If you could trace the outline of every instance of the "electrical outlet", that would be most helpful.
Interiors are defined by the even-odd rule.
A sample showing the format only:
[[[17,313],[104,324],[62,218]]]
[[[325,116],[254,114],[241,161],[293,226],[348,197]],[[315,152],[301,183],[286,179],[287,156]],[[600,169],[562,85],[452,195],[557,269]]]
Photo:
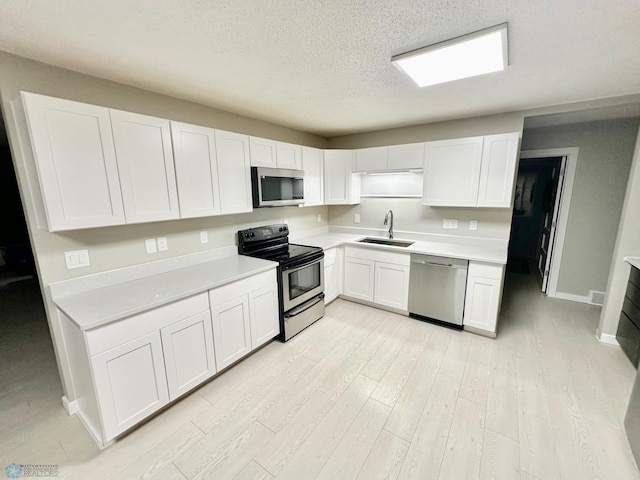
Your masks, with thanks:
[[[322,219],[322,215],[320,214],[318,214],[317,217],[317,222],[320,223],[321,223]]]
[[[354,213],[354,223],[360,223],[360,214],[356,213],[355,215]]]
[[[201,231],[200,234],[200,242],[201,244],[205,244],[208,243],[208,232],[206,231]]]
[[[456,219],[443,219],[443,229],[457,229],[458,227],[458,220]]]
[[[76,251],[70,251],[64,252],[65,256],[65,260],[67,269],[72,269],[90,266],[90,262],[89,257],[88,250],[78,250]]]
[[[168,250],[168,248],[167,237],[158,237],[157,240],[158,251],[164,251]]]
[[[152,238],[153,239],[146,239],[145,242],[146,253],[149,254],[156,253],[157,251],[157,247],[156,240]]]
[[[477,220],[470,220],[469,223],[469,230],[477,230],[478,226],[478,224]]]

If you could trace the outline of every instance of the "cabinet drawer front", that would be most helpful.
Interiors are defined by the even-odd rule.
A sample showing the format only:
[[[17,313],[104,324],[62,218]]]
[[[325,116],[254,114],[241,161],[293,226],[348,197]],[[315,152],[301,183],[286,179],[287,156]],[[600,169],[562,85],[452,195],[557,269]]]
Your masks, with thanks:
[[[627,289],[625,295],[634,303],[638,306],[640,306],[640,288],[630,281],[629,281],[627,285]]]
[[[468,276],[480,277],[484,278],[500,280],[502,276],[504,265],[500,264],[492,264],[482,263],[470,261],[468,269]]]
[[[345,246],[345,257],[357,258],[384,262],[398,265],[409,266],[410,264],[410,258],[409,253],[404,253],[373,248],[365,248],[349,246]]]
[[[336,259],[336,252],[337,248],[332,248],[324,250],[325,257],[324,258],[324,267],[329,266],[334,264]]]
[[[206,291],[203,293],[129,317],[123,319],[105,326],[90,330],[85,333],[89,354],[95,355],[118,346],[126,342],[152,332],[156,332],[162,328],[201,312],[210,310]]]
[[[621,312],[617,331],[616,338],[624,352],[636,368],[638,367],[638,363],[640,351],[640,329],[626,316],[624,312]]]
[[[640,307],[635,303],[628,297],[624,298],[623,306],[622,310],[633,323],[640,328]]]
[[[217,305],[227,302],[231,298],[235,298],[246,294],[251,291],[259,289],[277,282],[275,267],[274,269],[254,275],[238,281],[210,290],[209,297],[212,309]]]
[[[637,286],[640,287],[640,269],[636,268],[637,267],[632,266],[630,272],[630,274],[629,281],[633,283]]]

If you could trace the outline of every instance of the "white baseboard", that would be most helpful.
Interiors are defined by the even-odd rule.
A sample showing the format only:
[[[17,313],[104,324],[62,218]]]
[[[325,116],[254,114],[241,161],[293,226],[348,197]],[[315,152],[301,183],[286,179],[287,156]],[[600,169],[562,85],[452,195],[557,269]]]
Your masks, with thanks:
[[[598,328],[596,335],[597,340],[602,343],[619,346],[619,342],[617,340],[615,335],[601,333],[599,329]]]
[[[572,294],[561,292],[557,292],[553,297],[565,300],[582,303],[596,305],[591,302],[591,296],[585,296]]]
[[[77,413],[77,402],[73,401],[73,402],[69,401],[67,397],[66,396],[62,396],[62,402],[63,406],[69,415],[73,415]]]

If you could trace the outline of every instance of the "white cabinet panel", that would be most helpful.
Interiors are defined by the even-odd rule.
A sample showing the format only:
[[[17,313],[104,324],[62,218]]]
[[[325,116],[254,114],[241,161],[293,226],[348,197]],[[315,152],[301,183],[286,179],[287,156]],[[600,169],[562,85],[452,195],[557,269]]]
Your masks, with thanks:
[[[511,207],[519,145],[519,133],[514,133],[485,136],[484,139],[477,207]]]
[[[482,153],[483,137],[472,137],[468,138],[431,142],[426,143],[425,148],[424,173],[423,204],[433,206],[476,206],[478,195],[478,183]]]
[[[276,162],[277,168],[285,169],[302,170],[303,168],[302,153],[302,146],[281,142],[277,142],[276,149]]]
[[[210,311],[207,310],[196,315],[161,329],[161,334],[165,365],[170,398],[172,400],[185,393],[216,373],[214,354],[214,349]]]
[[[325,150],[324,155],[324,169],[325,197],[324,201],[326,205],[339,204],[355,204],[360,202],[360,179],[359,174],[354,174],[352,170],[353,166],[353,151],[349,150]]]
[[[252,205],[249,148],[249,136],[224,131],[216,130],[215,132],[219,182],[220,190],[220,198],[221,214],[227,214],[247,212],[252,211]]]
[[[251,166],[277,168],[277,158],[276,141],[272,140],[255,137],[249,137],[250,147],[250,162]]]
[[[388,147],[375,147],[371,148],[355,149],[355,163],[354,172],[385,171],[388,167],[387,163],[388,151]]]
[[[463,323],[464,326],[483,331],[490,335],[495,336],[500,303],[501,291],[504,274],[504,266],[484,264],[470,261],[468,272]]]
[[[181,218],[189,218],[216,215],[220,214],[220,207],[218,173],[215,142],[215,131],[209,128],[175,122],[171,122],[171,129],[173,142],[180,214]]]
[[[323,171],[323,150],[310,147],[302,147],[302,164],[304,172],[304,206],[312,206],[323,205],[324,192]]]
[[[374,261],[360,258],[345,257],[344,266],[345,264],[344,285],[344,295],[363,300],[370,301],[374,301]]]
[[[403,310],[408,310],[409,272],[409,266],[392,264],[381,262],[375,262],[375,290],[374,301],[375,303]]]
[[[144,336],[91,358],[97,395],[103,418],[105,440],[110,440],[163,406],[169,401],[163,358],[163,352],[159,331]]]
[[[409,144],[389,146],[388,149],[388,170],[424,169],[424,155],[425,143],[416,143],[414,144]]]
[[[218,370],[223,369],[235,362],[251,351],[250,315],[249,310],[249,303],[247,295],[239,297],[218,305],[213,304],[211,309],[215,351],[216,363]]]
[[[325,290],[324,289],[325,297],[325,304],[327,304],[334,300],[338,295],[337,291],[337,287],[335,279],[335,264],[327,265],[325,264],[324,268],[324,272]]]
[[[22,96],[41,189],[44,200],[49,230],[54,231],[124,224],[125,218],[108,108],[23,92]]]
[[[272,339],[280,333],[279,316],[277,290],[277,284],[274,284],[249,293],[249,304],[251,331],[251,347],[254,349]]]
[[[169,121],[153,117],[122,111],[110,110],[119,173],[126,218],[127,223],[149,222],[179,218],[179,211]]]

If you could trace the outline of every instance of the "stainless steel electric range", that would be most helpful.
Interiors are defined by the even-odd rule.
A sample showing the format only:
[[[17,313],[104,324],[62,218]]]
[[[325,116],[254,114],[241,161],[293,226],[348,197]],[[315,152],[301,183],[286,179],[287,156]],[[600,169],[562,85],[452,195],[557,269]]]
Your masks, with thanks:
[[[238,253],[278,262],[279,307],[280,311],[280,335],[278,339],[285,342],[324,316],[324,253],[322,248],[288,243],[289,230],[287,224],[276,224],[238,231]]]

